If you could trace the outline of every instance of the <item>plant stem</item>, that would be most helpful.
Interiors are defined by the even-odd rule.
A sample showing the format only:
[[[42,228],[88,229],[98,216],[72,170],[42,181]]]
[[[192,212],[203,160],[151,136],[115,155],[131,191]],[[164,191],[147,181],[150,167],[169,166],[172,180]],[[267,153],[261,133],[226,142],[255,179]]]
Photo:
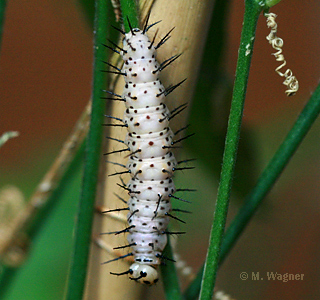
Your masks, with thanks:
[[[259,178],[256,185],[248,196],[246,201],[231,224],[226,233],[221,252],[220,263],[222,262],[232,247],[235,243],[245,227],[248,223],[258,208],[263,199],[268,193],[286,166],[318,116],[320,112],[320,84],[318,86],[307,104],[304,108],[287,136]]]
[[[0,47],[1,45],[2,38],[3,32],[3,28],[5,17],[5,13],[7,2],[6,0],[0,0]]]
[[[160,265],[161,272],[164,289],[166,295],[166,299],[175,300],[179,300],[183,299],[181,294],[178,276],[177,275],[176,267],[174,262],[169,261],[164,265]],[[173,255],[172,248],[170,242],[170,238],[168,235],[168,240],[166,248],[164,250],[164,256],[170,259],[173,259]]]
[[[78,0],[79,4],[81,5],[84,12],[84,14],[88,23],[90,27],[90,29],[92,29],[94,24],[94,17],[95,11],[94,6],[94,2],[90,0],[91,1],[85,0]]]
[[[258,208],[264,198],[268,193],[286,166],[309,130],[319,115],[320,113],[320,84],[318,86],[296,121],[289,133],[259,178],[256,185],[248,196],[244,205],[243,205],[227,230],[222,244],[219,264],[220,266],[232,248]],[[189,287],[185,293],[185,297],[187,300],[196,298],[203,272],[203,266],[199,271],[196,278]]]
[[[102,0],[96,0],[95,5],[96,9],[94,30],[95,34],[94,57],[95,57],[93,75],[94,73],[93,83],[91,120],[89,132],[87,139],[86,157],[85,161],[83,182],[82,183],[82,190],[80,198],[79,209],[76,222],[74,245],[68,284],[66,298],[70,300],[82,299],[84,289],[86,274],[89,248],[91,237],[91,231],[93,216],[97,182],[101,149],[102,127],[103,120],[104,102],[102,98],[102,91],[106,84],[106,74],[100,71],[104,69],[104,61],[107,61],[107,52],[101,44],[107,39],[108,31],[109,9],[109,2]]]
[[[125,32],[129,32],[130,30],[129,24],[128,24],[127,20],[129,20],[132,26],[132,28],[138,28],[140,27],[139,22],[137,7],[136,2],[135,0],[120,0],[122,13],[124,20],[124,24]]]
[[[227,214],[231,188],[233,177],[241,125],[245,97],[254,40],[257,21],[262,8],[254,0],[247,0],[245,3],[245,8],[244,21],[241,38],[233,96],[232,100],[225,146],[220,182],[218,192],[213,224],[210,237],[209,247],[205,264],[202,285],[199,299],[204,300],[212,299],[213,292],[219,260],[220,251],[225,225]]]

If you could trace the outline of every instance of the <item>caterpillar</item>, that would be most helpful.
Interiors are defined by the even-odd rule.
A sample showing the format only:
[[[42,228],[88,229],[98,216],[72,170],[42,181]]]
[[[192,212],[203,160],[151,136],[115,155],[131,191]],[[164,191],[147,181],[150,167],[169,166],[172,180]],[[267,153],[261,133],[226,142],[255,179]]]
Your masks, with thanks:
[[[160,72],[177,59],[181,55],[175,55],[159,64],[156,59],[156,50],[169,39],[173,28],[155,45],[156,33],[150,42],[146,32],[159,22],[148,25],[149,15],[143,29],[133,28],[128,20],[130,31],[126,32],[116,27],[123,35],[123,48],[113,44],[118,50],[107,47],[120,54],[123,60],[123,67],[120,69],[108,63],[107,64],[118,71],[108,71],[122,75],[125,81],[125,85],[122,96],[109,91],[114,100],[119,100],[125,103],[125,110],[123,119],[107,116],[121,122],[121,124],[104,124],[126,127],[128,131],[124,140],[112,139],[124,144],[127,148],[110,152],[109,154],[125,151],[130,151],[126,165],[110,162],[127,170],[123,172],[117,172],[108,176],[130,174],[130,180],[126,185],[123,181],[119,185],[128,192],[130,198],[126,203],[128,208],[109,210],[104,212],[128,210],[127,220],[129,225],[123,230],[116,232],[109,232],[117,234],[127,232],[128,245],[118,247],[114,249],[131,247],[132,252],[106,262],[107,263],[130,256],[134,256],[134,263],[124,273],[110,273],[116,275],[122,275],[129,274],[131,280],[149,285],[156,283],[159,279],[157,266],[161,264],[163,259],[169,260],[162,253],[167,243],[167,227],[170,217],[184,222],[170,213],[174,211],[184,211],[177,209],[172,209],[170,198],[184,200],[173,195],[177,191],[193,191],[189,189],[176,189],[173,180],[173,173],[178,170],[190,169],[193,167],[177,167],[188,160],[177,162],[172,150],[174,145],[191,136],[191,135],[175,140],[175,137],[188,127],[182,128],[173,134],[169,126],[170,120],[186,108],[187,104],[181,105],[170,112],[165,103],[165,97],[182,84],[185,80],[165,88],[159,79]]]

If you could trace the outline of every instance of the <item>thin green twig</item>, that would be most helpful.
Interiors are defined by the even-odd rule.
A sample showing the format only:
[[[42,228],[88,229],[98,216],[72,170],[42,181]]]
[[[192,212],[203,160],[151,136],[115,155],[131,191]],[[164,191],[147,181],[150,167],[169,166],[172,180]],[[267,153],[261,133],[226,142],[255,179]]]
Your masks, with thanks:
[[[89,26],[90,26],[90,29],[92,29],[94,24],[94,15],[95,11],[94,6],[94,1],[90,0],[78,0],[78,2],[82,7],[84,14]]]
[[[223,237],[228,208],[230,193],[233,177],[241,125],[245,97],[253,46],[257,21],[262,8],[254,0],[247,0],[245,3],[245,8],[244,21],[241,38],[234,89],[230,113],[224,153],[220,182],[218,190],[217,200],[207,256],[204,269],[204,274],[199,299],[204,300],[212,299],[213,292],[219,261],[220,249]]]
[[[296,121],[292,128],[275,154],[259,178],[256,185],[248,196],[247,196],[245,204],[243,205],[227,230],[222,244],[219,264],[220,266],[232,248],[258,208],[262,201],[269,192],[290,160],[296,150],[319,115],[320,113],[320,84],[318,86]],[[184,295],[187,300],[195,299],[199,290],[201,280],[204,266],[199,271],[196,278],[186,291]]]
[[[131,25],[132,25],[132,28],[138,28],[140,27],[139,23],[138,12],[138,8],[135,0],[122,0],[120,1],[121,5],[122,15],[124,18],[124,24],[125,32],[129,32],[130,30],[129,23],[126,21],[129,20]]]
[[[104,103],[102,96],[102,91],[106,85],[106,77],[105,72],[101,72],[104,68],[104,61],[107,61],[108,51],[100,44],[108,38],[108,22],[111,17],[109,1],[101,0],[96,0],[95,26],[94,65],[94,72],[92,99],[92,107],[91,120],[89,132],[87,139],[86,158],[85,162],[81,196],[80,197],[79,209],[76,222],[75,237],[73,248],[73,253],[70,270],[66,298],[70,300],[82,299],[84,289],[86,274],[89,249],[94,208],[94,204],[98,174],[101,150],[102,130]]]
[[[224,260],[226,256],[258,208],[263,199],[268,193],[290,160],[305,136],[320,113],[320,86],[319,84],[315,91],[297,119],[292,128],[260,177],[256,185],[248,196],[246,201],[229,227],[225,236],[221,252],[220,263]]]
[[[0,0],[0,47],[1,45],[2,37],[3,33],[3,29],[5,17],[5,13],[7,1],[5,0]]]
[[[320,112],[320,84],[313,94],[285,139],[259,178],[256,185],[246,199],[245,203],[242,207],[226,232],[222,245],[219,263],[220,266],[232,248],[258,208],[262,201],[268,193],[288,163],[316,119]],[[202,267],[193,283],[190,285],[185,294],[186,299],[195,299],[197,296],[197,290],[201,280],[204,267]]]
[[[160,267],[161,271],[163,284],[166,297],[166,299],[175,300],[181,300],[183,299],[181,294],[178,276],[174,262],[168,260],[165,265],[161,265]],[[168,235],[168,242],[163,254],[166,258],[173,259],[173,254],[170,242],[170,239]]]

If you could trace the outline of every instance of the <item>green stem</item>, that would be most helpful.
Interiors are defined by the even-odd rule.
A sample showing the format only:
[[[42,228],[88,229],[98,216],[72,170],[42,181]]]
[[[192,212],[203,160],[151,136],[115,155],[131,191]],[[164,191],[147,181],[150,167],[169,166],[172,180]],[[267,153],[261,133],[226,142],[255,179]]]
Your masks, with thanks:
[[[104,106],[104,102],[102,98],[102,91],[106,85],[106,76],[104,72],[101,72],[105,67],[103,62],[108,60],[106,49],[101,44],[108,38],[108,23],[111,16],[110,12],[109,1],[101,0],[96,0],[95,29],[95,33],[94,58],[95,56],[93,75],[92,110],[90,127],[87,139],[86,157],[85,161],[83,182],[82,183],[82,190],[80,198],[79,209],[76,222],[75,235],[71,265],[67,290],[66,299],[73,300],[82,299],[84,289],[86,274],[89,248],[91,237],[91,231],[94,209],[94,203],[95,199],[101,150],[102,129]]]
[[[5,17],[5,13],[7,1],[5,0],[0,0],[0,47],[1,45],[2,37],[3,33],[3,29]]]
[[[219,260],[220,251],[225,225],[227,214],[231,188],[235,165],[243,111],[245,97],[254,40],[257,21],[260,13],[262,9],[254,0],[246,0],[245,7],[244,21],[241,38],[234,89],[226,138],[220,182],[218,190],[217,201],[215,210],[208,251],[204,269],[204,275],[199,299],[204,300],[212,299],[213,292]]]
[[[258,208],[263,199],[271,189],[274,184],[288,163],[316,119],[320,112],[320,84],[318,86],[296,121],[292,128],[283,142],[258,180],[257,184],[248,196],[246,201],[231,224],[226,233],[221,253],[220,264],[229,252],[248,223]]]
[[[168,260],[165,265],[160,265],[160,269],[161,271],[163,284],[166,297],[166,299],[175,300],[181,300],[183,299],[181,293],[179,284],[179,280],[177,274],[176,268],[174,262]],[[168,235],[168,242],[166,247],[163,252],[164,256],[170,259],[173,259],[173,254],[170,242],[170,239]]]
[[[279,3],[281,0],[266,0],[265,3],[266,6],[270,8],[271,7]]]
[[[132,25],[132,28],[139,28],[140,26],[139,22],[137,5],[135,0],[120,0],[122,13],[124,20],[124,24],[125,32],[129,32],[130,30],[129,24],[128,24],[127,20],[129,20],[131,25]]]
[[[87,21],[90,26],[90,29],[92,29],[94,24],[94,13],[95,15],[94,2],[91,0],[78,0],[79,4],[81,5],[84,12],[85,17]]]
[[[227,230],[222,244],[219,264],[220,266],[232,248],[258,208],[262,201],[271,189],[298,147],[320,113],[320,84],[318,86],[296,121],[289,133],[259,178],[256,185],[248,196],[244,205],[243,205]],[[203,271],[203,266],[199,271],[196,278],[186,291],[185,296],[187,300],[195,299],[199,290],[200,283]]]

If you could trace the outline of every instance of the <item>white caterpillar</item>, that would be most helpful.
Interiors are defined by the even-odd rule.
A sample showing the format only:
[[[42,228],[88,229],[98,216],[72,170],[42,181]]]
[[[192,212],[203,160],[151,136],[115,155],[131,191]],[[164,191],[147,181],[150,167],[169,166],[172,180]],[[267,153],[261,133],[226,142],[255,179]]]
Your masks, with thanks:
[[[130,181],[122,187],[129,191],[130,198],[127,203],[129,212],[127,218],[129,226],[120,232],[129,232],[127,239],[133,252],[119,258],[133,255],[135,261],[125,273],[111,273],[115,275],[131,274],[130,279],[149,285],[156,283],[159,278],[157,267],[161,262],[162,252],[167,242],[167,234],[166,230],[170,217],[177,218],[169,214],[172,210],[170,199],[176,191],[172,178],[175,170],[182,169],[177,167],[177,162],[171,150],[174,144],[185,138],[174,141],[174,135],[169,126],[169,120],[187,106],[182,105],[170,113],[164,102],[166,96],[184,81],[165,89],[158,77],[161,71],[179,56],[174,56],[160,64],[156,61],[156,51],[169,37],[170,32],[156,45],[148,39],[146,33],[153,24],[148,26],[147,21],[143,30],[132,28],[128,33],[124,33],[123,46],[120,52],[124,62],[122,69],[118,70],[125,78],[125,87],[122,95],[112,94],[125,102],[126,108],[123,119],[123,124],[128,130],[124,143],[131,152],[126,167],[131,177]]]

